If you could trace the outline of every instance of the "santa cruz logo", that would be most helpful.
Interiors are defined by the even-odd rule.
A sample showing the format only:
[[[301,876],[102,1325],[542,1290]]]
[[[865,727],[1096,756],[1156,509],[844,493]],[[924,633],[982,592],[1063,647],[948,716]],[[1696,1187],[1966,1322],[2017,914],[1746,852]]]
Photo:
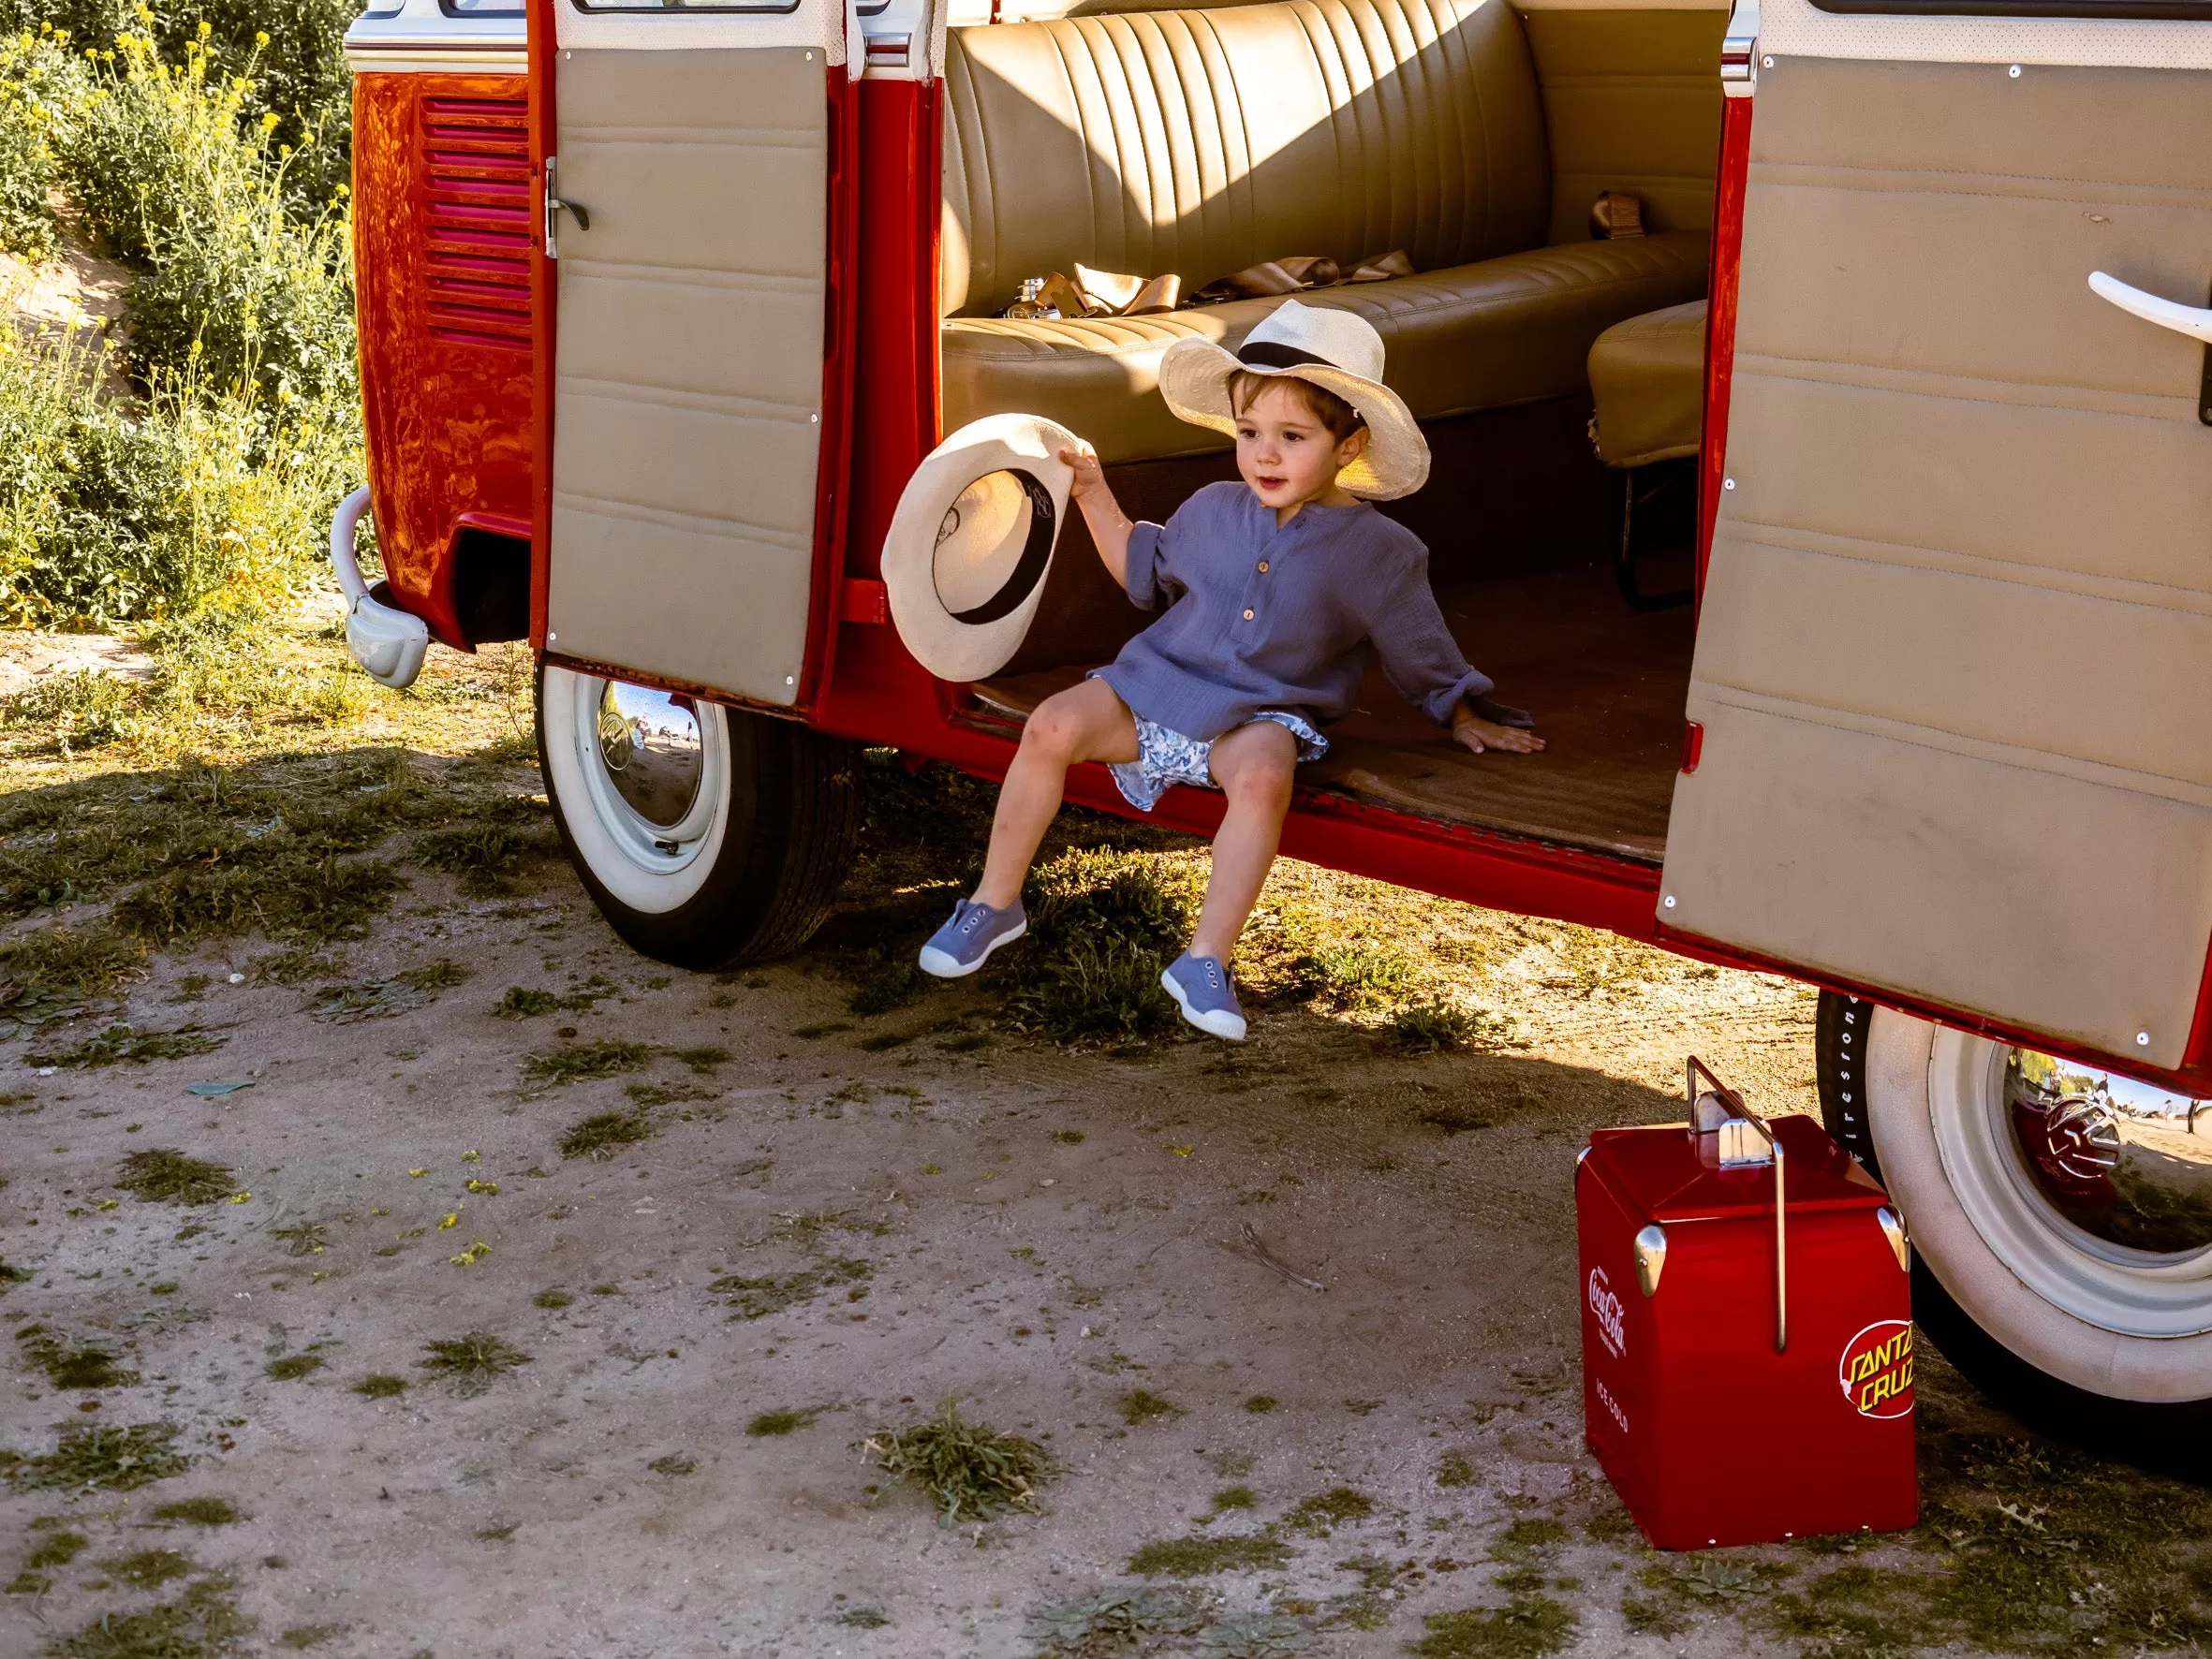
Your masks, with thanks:
[[[1839,1366],[1839,1380],[1844,1393],[1858,1412],[1870,1417],[1892,1418],[1908,1415],[1913,1410],[1913,1334],[1910,1323],[1889,1319],[1866,1326],[1844,1348]]]
[[[1589,1273],[1587,1283],[1587,1301],[1606,1344],[1615,1357],[1625,1357],[1625,1309],[1619,1298],[1612,1292],[1604,1270],[1594,1268]]]

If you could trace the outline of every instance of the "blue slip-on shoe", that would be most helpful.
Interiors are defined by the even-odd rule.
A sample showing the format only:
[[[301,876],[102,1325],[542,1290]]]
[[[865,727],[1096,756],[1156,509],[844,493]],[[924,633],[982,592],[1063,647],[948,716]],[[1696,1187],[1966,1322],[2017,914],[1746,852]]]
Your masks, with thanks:
[[[1247,1027],[1230,976],[1223,963],[1212,958],[1198,958],[1186,951],[1161,975],[1161,987],[1175,1000],[1186,1020],[1206,1034],[1234,1041],[1244,1041]]]
[[[1025,935],[1026,929],[1025,914],[1018,899],[1009,906],[999,910],[975,901],[962,900],[951,917],[922,948],[918,962],[922,971],[940,978],[964,977],[979,970],[995,949]]]

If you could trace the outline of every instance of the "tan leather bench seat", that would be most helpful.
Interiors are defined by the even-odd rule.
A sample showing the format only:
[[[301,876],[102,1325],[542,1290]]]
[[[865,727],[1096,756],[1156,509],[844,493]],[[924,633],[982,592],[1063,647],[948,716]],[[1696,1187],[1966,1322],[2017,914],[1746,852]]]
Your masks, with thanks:
[[[1697,453],[1702,438],[1707,303],[1702,300],[1628,319],[1606,330],[1590,347],[1587,367],[1595,405],[1593,431],[1600,457],[1610,467],[1630,468]]]
[[[1402,248],[1420,274],[1300,295],[1302,302],[1350,308],[1375,322],[1389,348],[1387,377],[1423,419],[1582,392],[1590,345],[1610,324],[1702,295],[1708,246],[1702,229],[1544,246],[1552,189],[1541,96],[1519,18],[1499,0],[1284,0],[1221,10],[1130,13],[951,31],[948,43],[941,360],[945,429],[1008,409],[1049,416],[1085,435],[1110,462],[1223,448],[1217,434],[1174,420],[1157,395],[1157,361],[1173,338],[1198,334],[1234,347],[1280,301],[1256,300],[1143,317],[1051,321],[1002,319],[1022,277],[1084,266],[1146,276],[1175,272],[1189,289],[1265,259],[1317,253],[1344,263]]]

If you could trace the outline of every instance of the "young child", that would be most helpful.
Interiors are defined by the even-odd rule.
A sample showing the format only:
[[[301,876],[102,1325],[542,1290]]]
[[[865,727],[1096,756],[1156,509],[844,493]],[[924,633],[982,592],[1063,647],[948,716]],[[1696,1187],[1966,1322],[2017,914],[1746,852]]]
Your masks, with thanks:
[[[1228,797],[1195,937],[1161,979],[1189,1022],[1210,1035],[1241,1041],[1247,1028],[1231,978],[1231,955],[1275,859],[1298,763],[1327,752],[1320,728],[1353,706],[1372,643],[1393,684],[1471,750],[1541,751],[1526,714],[1480,700],[1493,683],[1463,660],[1428,586],[1426,547],[1366,503],[1414,492],[1429,473],[1427,445],[1403,402],[1382,384],[1383,341],[1356,314],[1285,301],[1233,355],[1205,340],[1181,339],[1162,358],[1159,388],[1177,418],[1233,434],[1241,480],[1201,489],[1162,525],[1131,522],[1121,511],[1092,452],[1060,451],[1100,557],[1140,608],[1166,612],[1084,683],[1044,700],[1029,718],[999,798],[982,880],[921,952],[920,967],[940,977],[965,976],[1026,931],[1020,888],[1075,762],[1104,761],[1130,804],[1148,812],[1172,784],[1217,787]]]

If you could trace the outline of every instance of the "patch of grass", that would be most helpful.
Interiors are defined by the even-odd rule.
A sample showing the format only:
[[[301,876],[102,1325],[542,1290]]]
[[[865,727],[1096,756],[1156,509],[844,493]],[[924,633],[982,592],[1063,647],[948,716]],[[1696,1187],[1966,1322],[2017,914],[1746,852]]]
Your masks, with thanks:
[[[859,1299],[872,1272],[871,1263],[860,1258],[838,1257],[822,1269],[803,1270],[782,1275],[753,1276],[723,1274],[708,1285],[709,1294],[724,1297],[738,1317],[749,1320],[763,1317],[812,1300],[824,1290],[842,1285],[848,1286],[848,1299]]]
[[[352,1385],[352,1391],[371,1400],[396,1398],[405,1393],[408,1386],[407,1378],[389,1373],[369,1373]]]
[[[302,1651],[317,1647],[338,1633],[339,1627],[324,1625],[303,1625],[289,1628],[281,1633],[279,1640],[287,1648]]]
[[[1285,1515],[1283,1524],[1299,1531],[1325,1536],[1334,1527],[1366,1520],[1373,1515],[1375,1506],[1372,1499],[1355,1488],[1340,1485],[1303,1500]]]
[[[730,1063],[731,1056],[727,1049],[716,1046],[701,1046],[671,1050],[671,1057],[682,1063],[696,1074],[710,1075],[719,1066]]]
[[[1491,1553],[1496,1560],[1525,1561],[1556,1549],[1568,1541],[1568,1530],[1562,1522],[1549,1517],[1523,1517],[1509,1524],[1493,1546]]]
[[[1265,1394],[1256,1394],[1244,1401],[1242,1409],[1248,1413],[1259,1415],[1271,1413],[1278,1408],[1279,1402],[1276,1397]]]
[[[526,1057],[524,1073],[525,1081],[540,1089],[641,1070],[649,1063],[652,1051],[646,1045],[617,1039],[568,1045]]]
[[[293,947],[255,958],[248,967],[255,981],[290,986],[336,974],[344,965],[339,956],[301,947]]]
[[[1320,998],[1343,1006],[1377,1006],[1401,997],[1416,985],[1419,976],[1413,962],[1398,952],[1364,942],[1325,947],[1294,957],[1285,971],[1286,988],[1292,995]]]
[[[122,1369],[114,1354],[96,1343],[65,1342],[36,1324],[16,1331],[17,1340],[24,1343],[23,1354],[30,1363],[44,1373],[51,1386],[58,1390],[98,1389],[133,1387],[140,1381],[138,1373]]]
[[[1436,1486],[1448,1489],[1467,1487],[1477,1484],[1478,1475],[1471,1463],[1462,1452],[1453,1451],[1447,1453],[1438,1462],[1435,1475]]]
[[[429,1357],[418,1362],[419,1367],[447,1378],[455,1393],[466,1396],[479,1394],[500,1378],[534,1358],[498,1337],[479,1330],[457,1338],[437,1340],[424,1344]]]
[[[142,942],[96,924],[82,929],[57,928],[35,932],[0,946],[0,1012],[22,1020],[60,1010],[91,997],[104,996],[124,983],[144,976],[147,949]]]
[[[1116,1409],[1125,1423],[1133,1426],[1157,1418],[1185,1416],[1184,1408],[1142,1387],[1125,1391],[1116,1402]]]
[[[790,1035],[804,1040],[814,1040],[852,1030],[851,1023],[844,1021],[826,1021],[812,1023],[794,1028]]]
[[[1048,1607],[1031,1616],[1029,1636],[1038,1646],[1038,1659],[1108,1659],[1166,1652],[1159,1644],[1172,1637],[1205,1634],[1208,1651],[1228,1659],[1261,1659],[1254,1650],[1212,1640],[1220,1627],[1208,1625],[1203,1599],[1187,1593],[1165,1593],[1152,1589],[1115,1589],[1093,1596]]]
[[[103,1560],[99,1564],[102,1568],[134,1588],[148,1591],[156,1590],[177,1578],[187,1577],[199,1570],[197,1563],[182,1552],[162,1549],[152,1549],[135,1552],[126,1556]]]
[[[1466,1051],[1499,1047],[1510,1037],[1511,1020],[1482,1010],[1470,1013],[1441,1003],[1425,1003],[1405,1007],[1395,1014],[1386,1029],[1398,1045],[1408,1052]]]
[[[568,1006],[565,1000],[552,991],[543,989],[510,986],[491,1010],[493,1017],[514,1020],[539,1017],[564,1008]]]
[[[1031,939],[1010,967],[994,975],[1010,1026],[1062,1043],[1121,1043],[1152,1039],[1175,1028],[1178,1013],[1158,982],[1164,965],[1177,954],[1196,911],[1197,875],[1151,854],[1113,848],[1070,849],[1038,866],[1025,897]]]
[[[388,977],[321,987],[309,1005],[310,1017],[322,1023],[344,1024],[393,1017],[431,1003],[439,991],[468,979],[471,971],[444,959]]]
[[[211,1204],[233,1192],[233,1172],[229,1167],[187,1155],[177,1149],[160,1148],[133,1152],[124,1159],[115,1187],[132,1194],[141,1201],[190,1205]]]
[[[873,1017],[910,1005],[930,983],[917,963],[918,942],[872,947],[844,964],[845,975],[853,987],[847,1003],[849,1011],[861,1017]]]
[[[62,1530],[48,1533],[24,1558],[24,1568],[33,1571],[68,1565],[90,1543],[83,1534]]]
[[[311,944],[364,936],[370,920],[383,912],[404,882],[391,863],[376,860],[340,860],[335,851],[319,855],[302,851],[285,857],[272,855],[241,864],[176,870],[145,884],[118,903],[111,914],[117,924],[154,944],[172,949],[198,939],[259,932],[272,938]]]
[[[327,1223],[302,1222],[289,1226],[271,1229],[270,1236],[286,1243],[288,1255],[296,1257],[323,1253],[331,1241]]]
[[[241,1513],[231,1500],[219,1496],[208,1495],[163,1504],[150,1510],[151,1519],[157,1521],[177,1522],[208,1527],[232,1524],[242,1519]]]
[[[572,1293],[562,1287],[549,1287],[540,1291],[532,1299],[534,1305],[542,1309],[555,1310],[570,1306],[576,1299]]]
[[[170,1031],[138,1031],[127,1023],[118,1022],[66,1050],[28,1052],[23,1063],[36,1066],[52,1066],[67,1069],[96,1069],[120,1063],[141,1064],[190,1057],[209,1052],[226,1043],[227,1037],[210,1035],[190,1024]]]
[[[1062,1129],[1051,1132],[1050,1138],[1054,1142],[1067,1145],[1080,1145],[1085,1140],[1084,1132]]]
[[[756,1414],[747,1423],[745,1431],[750,1437],[772,1437],[787,1435],[810,1426],[819,1414],[821,1407],[802,1410],[774,1409]]]
[[[530,830],[520,827],[531,815],[526,803],[517,803],[524,810],[510,820],[479,820],[420,837],[409,854],[419,867],[455,874],[465,893],[486,898],[511,890],[511,878],[524,858],[553,851],[553,837],[543,830]]]
[[[1172,1540],[1157,1540],[1141,1547],[1129,1560],[1126,1570],[1142,1577],[1197,1578],[1230,1572],[1267,1571],[1287,1565],[1292,1555],[1288,1546],[1266,1534],[1232,1536],[1192,1536]]]
[[[28,1456],[0,1449],[0,1475],[18,1490],[45,1490],[85,1491],[131,1490],[184,1473],[192,1460],[173,1448],[179,1430],[176,1425],[159,1423],[122,1426],[96,1425],[63,1429],[54,1453]]]
[[[1034,1488],[1048,1478],[1054,1468],[1047,1451],[1034,1440],[967,1423],[959,1412],[957,1398],[947,1396],[933,1417],[920,1423],[880,1429],[863,1443],[894,1485],[911,1482],[922,1488],[940,1512],[941,1523],[949,1526],[969,1518],[984,1520],[1011,1509],[1035,1509]]]
[[[877,1033],[860,1040],[854,1045],[864,1052],[882,1052],[912,1043],[918,1034],[909,1032],[904,1033]]]
[[[1238,1485],[1218,1490],[1212,1495],[1211,1505],[1214,1511],[1248,1510],[1256,1506],[1257,1495],[1249,1486]]]
[[[651,1461],[645,1465],[649,1471],[668,1476],[678,1476],[686,1475],[696,1472],[698,1465],[695,1460],[684,1454],[671,1453]]]
[[[264,1366],[264,1373],[274,1380],[302,1380],[323,1368],[325,1361],[320,1355],[309,1351],[276,1358]]]
[[[632,1108],[592,1114],[571,1124],[563,1134],[558,1144],[563,1158],[585,1157],[597,1161],[612,1156],[619,1148],[647,1140],[656,1132],[650,1112],[641,1106]]]
[[[210,1577],[189,1586],[177,1600],[133,1612],[110,1611],[76,1634],[58,1637],[44,1650],[48,1659],[220,1659],[238,1651],[236,1643],[255,1628],[255,1622],[239,1611],[231,1598],[234,1585],[227,1578]]]
[[[1505,1608],[1473,1608],[1423,1616],[1426,1634],[1406,1649],[1418,1659],[1539,1659],[1566,1651],[1579,1634],[1579,1620],[1572,1608],[1542,1594],[1515,1594]]]

